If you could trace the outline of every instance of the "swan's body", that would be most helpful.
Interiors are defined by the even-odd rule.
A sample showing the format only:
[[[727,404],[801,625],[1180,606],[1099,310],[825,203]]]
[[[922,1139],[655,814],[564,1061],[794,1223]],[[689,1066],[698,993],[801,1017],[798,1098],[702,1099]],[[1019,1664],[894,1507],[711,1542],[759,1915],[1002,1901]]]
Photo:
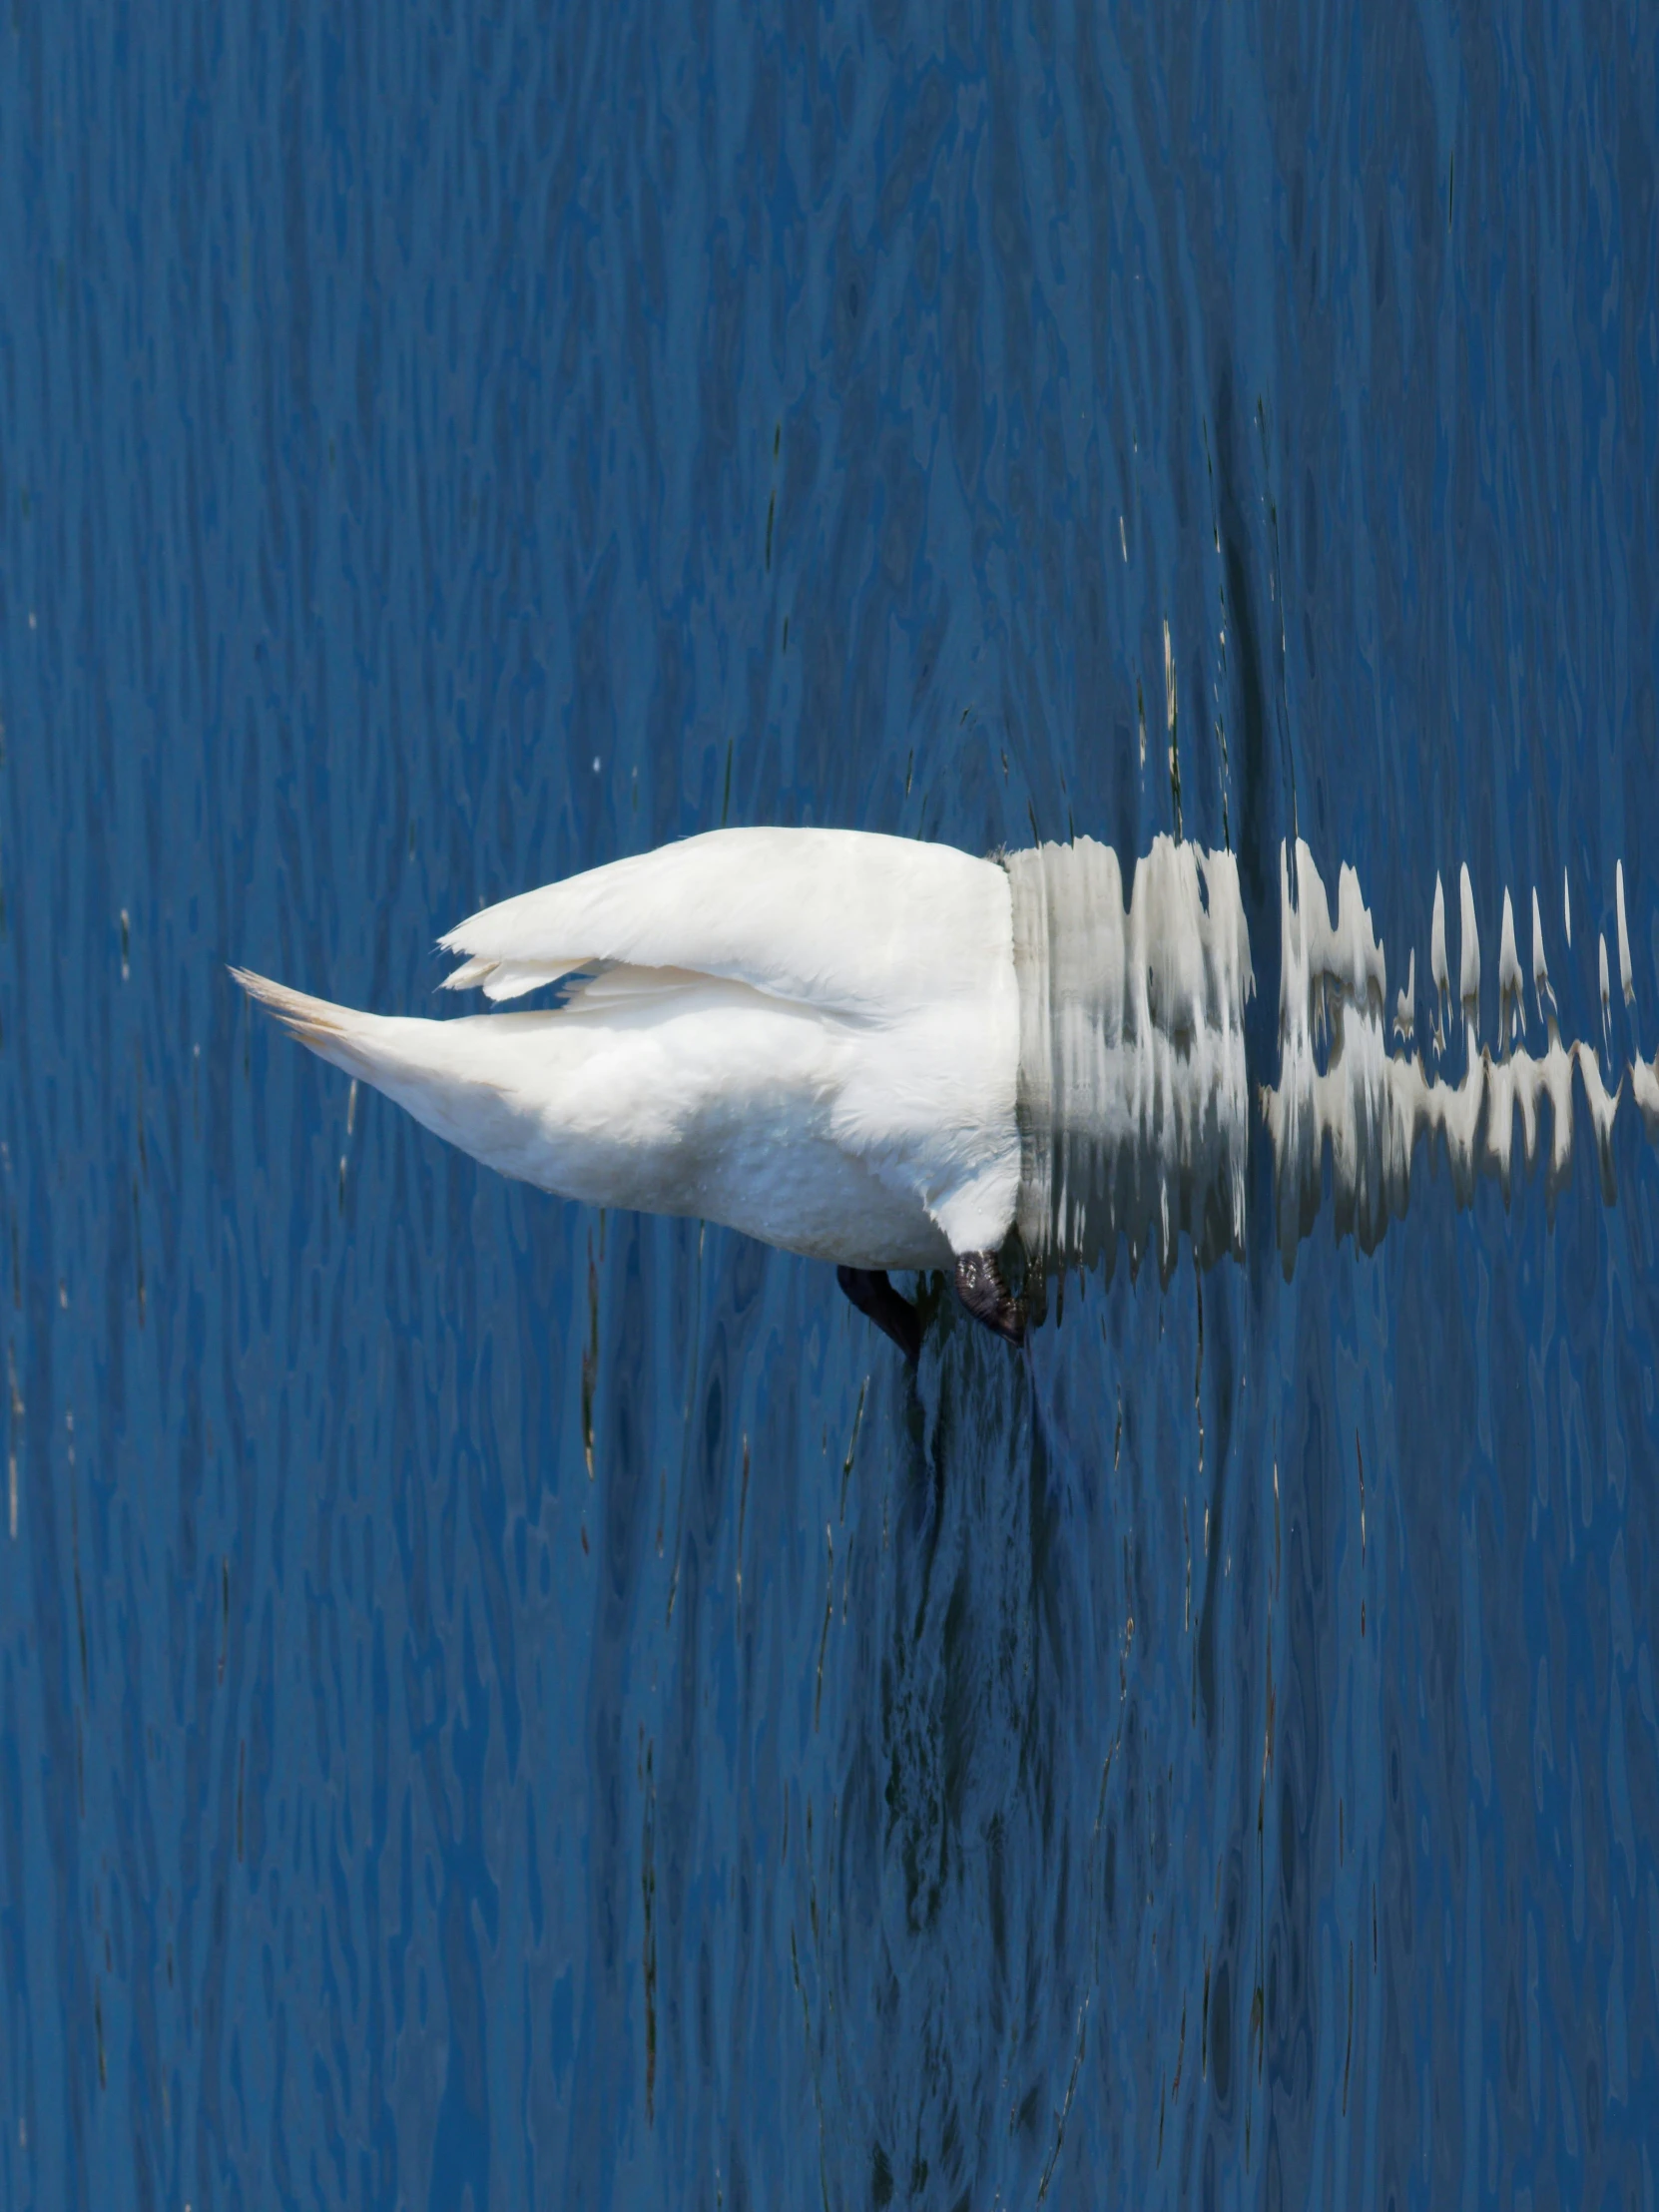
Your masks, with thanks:
[[[441,941],[465,962],[447,981],[500,1000],[567,978],[567,1001],[556,1009],[439,1021],[363,1015],[245,974],[243,982],[317,1054],[395,1099],[428,1128],[491,1167],[550,1192],[608,1207],[705,1217],[784,1248],[859,1270],[936,1267],[999,1246],[1013,1220],[1021,1167],[1016,1105],[1020,1036],[1009,879],[1004,867],[948,847],[874,834],[817,830],[743,829],[714,832],[589,871],[478,912]]]

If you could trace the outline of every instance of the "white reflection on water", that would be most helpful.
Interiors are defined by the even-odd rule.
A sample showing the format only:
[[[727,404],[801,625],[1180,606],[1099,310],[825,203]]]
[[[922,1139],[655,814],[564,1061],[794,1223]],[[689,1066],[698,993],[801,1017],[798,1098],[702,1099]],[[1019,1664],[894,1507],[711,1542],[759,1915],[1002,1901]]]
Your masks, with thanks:
[[[1134,1269],[1151,1249],[1167,1283],[1185,1232],[1199,1265],[1244,1255],[1249,1102],[1243,1015],[1255,981],[1235,859],[1161,836],[1136,867],[1127,907],[1116,853],[1091,839],[1008,854],[1021,1011],[1019,1233],[1028,1260],[1044,1271],[1103,1261],[1109,1276],[1121,1236]],[[1615,1200],[1612,1139],[1625,1081],[1612,1073],[1605,940],[1601,960],[1605,1062],[1591,1042],[1562,1040],[1533,891],[1532,1008],[1545,1048],[1527,1050],[1525,990],[1508,890],[1501,911],[1496,1051],[1479,1043],[1480,949],[1468,869],[1460,870],[1458,988],[1463,1072],[1454,1083],[1439,1068],[1456,1050],[1441,884],[1436,878],[1429,971],[1437,1002],[1429,1035],[1432,1073],[1416,1050],[1414,948],[1387,1039],[1387,961],[1354,868],[1340,868],[1335,915],[1308,845],[1298,839],[1293,857],[1282,844],[1278,1083],[1256,1088],[1273,1151],[1276,1237],[1287,1276],[1319,1213],[1328,1157],[1336,1232],[1371,1252],[1409,1204],[1413,1173],[1444,1154],[1456,1205],[1467,1206],[1483,1173],[1510,1195],[1517,1115],[1526,1169],[1539,1157],[1544,1102],[1549,1105],[1545,1192],[1551,1209],[1572,1168],[1575,1080],[1589,1121],[1605,1201]],[[1659,1064],[1633,1057],[1630,1086],[1651,1137],[1659,1138]],[[1621,862],[1616,884],[1619,975],[1626,1007],[1635,1007]]]
[[[1020,1012],[1019,1113],[1022,1172],[1015,1219],[1027,1257],[1041,1266],[1104,1263],[1110,1275],[1121,1235],[1135,1268],[1150,1247],[1167,1282],[1185,1231],[1201,1264],[1244,1251],[1248,1100],[1243,1015],[1254,981],[1235,857],[1160,836],[1136,867],[1127,909],[1116,852],[1089,838],[1008,854]]]

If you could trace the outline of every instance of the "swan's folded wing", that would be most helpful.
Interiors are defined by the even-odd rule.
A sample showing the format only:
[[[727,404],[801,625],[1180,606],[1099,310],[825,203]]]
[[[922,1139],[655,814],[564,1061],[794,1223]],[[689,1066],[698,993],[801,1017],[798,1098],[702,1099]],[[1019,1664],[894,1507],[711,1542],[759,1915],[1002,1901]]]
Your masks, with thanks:
[[[588,968],[669,969],[743,982],[772,996],[857,1018],[900,1019],[907,1008],[986,992],[1011,960],[1011,915],[1006,875],[998,865],[943,845],[853,831],[755,828],[715,831],[615,862],[504,901],[463,921],[440,941],[443,949],[464,959],[446,987],[481,987],[492,1000],[505,1000]]]

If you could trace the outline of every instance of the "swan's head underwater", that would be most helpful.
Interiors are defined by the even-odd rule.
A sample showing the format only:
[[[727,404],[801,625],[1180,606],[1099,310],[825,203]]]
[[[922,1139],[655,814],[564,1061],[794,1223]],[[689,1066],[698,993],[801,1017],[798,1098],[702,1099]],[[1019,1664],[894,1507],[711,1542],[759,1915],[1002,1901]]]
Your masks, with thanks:
[[[238,970],[238,980],[313,1052],[400,1103],[425,1126],[495,1170],[575,1201],[721,1222],[771,1245],[835,1264],[845,1293],[913,1357],[920,1328],[886,1271],[947,1269],[968,1312],[1012,1343],[1023,1340],[1027,1310],[1007,1290],[1000,1258],[1017,1236],[1035,1272],[1051,1250],[1128,1232],[1133,1256],[1155,1235],[1168,1265],[1183,1227],[1206,1258],[1242,1237],[1244,1079],[1241,1010],[1251,968],[1233,861],[1161,838],[1140,866],[1127,914],[1115,854],[1090,840],[987,860],[944,845],[839,830],[736,829],[707,833],[545,886],[474,914],[440,941],[460,963],[446,981],[501,1005],[550,984],[564,987],[557,1007],[431,1021],[358,1013]],[[1068,1180],[1079,1116],[1116,1172]]]
[[[499,1005],[558,984],[559,1005],[439,1021],[360,1014],[238,970],[238,979],[311,1050],[405,1106],[425,1126],[497,1171],[577,1202],[706,1219],[834,1266],[850,1301],[914,1359],[921,1323],[888,1271],[945,1269],[972,1317],[1016,1345],[1043,1310],[1044,1272],[1154,1252],[1167,1282],[1184,1236],[1199,1266],[1244,1253],[1249,1114],[1244,1017],[1255,979],[1235,857],[1159,836],[1135,866],[1127,902],[1117,854],[1090,838],[982,859],[947,846],[862,832],[755,828],[715,831],[576,875],[476,913],[440,941],[459,962],[446,981]],[[1547,1049],[1530,1057],[1510,899],[1504,892],[1497,1057],[1479,1044],[1479,955],[1468,870],[1460,878],[1463,1072],[1455,1087],[1413,1057],[1415,954],[1392,1021],[1404,1053],[1384,1041],[1386,962],[1353,869],[1341,869],[1335,918],[1307,845],[1281,852],[1280,1083],[1256,1089],[1273,1149],[1279,1246],[1287,1274],[1316,1214],[1329,1158],[1337,1229],[1370,1250],[1406,1206],[1417,1140],[1445,1147],[1459,1204],[1483,1171],[1508,1186],[1515,1115],[1530,1165],[1544,1099],[1551,1105],[1550,1204],[1571,1162],[1575,1080],[1589,1110],[1607,1198],[1622,1077],[1608,1091],[1593,1045],[1562,1043],[1532,896],[1534,1003]],[[1631,1085],[1651,1132],[1659,1136],[1659,1070],[1635,1054]],[[1437,879],[1430,973],[1446,998],[1443,901]],[[1621,865],[1617,879],[1621,983],[1634,1017]],[[1435,1021],[1434,1060],[1459,1049]]]

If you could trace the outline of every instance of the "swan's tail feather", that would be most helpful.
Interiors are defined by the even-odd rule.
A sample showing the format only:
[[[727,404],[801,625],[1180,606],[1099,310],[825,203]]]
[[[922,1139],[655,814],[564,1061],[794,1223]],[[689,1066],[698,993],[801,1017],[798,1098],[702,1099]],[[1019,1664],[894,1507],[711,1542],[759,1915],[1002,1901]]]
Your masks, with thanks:
[[[228,971],[253,999],[268,1009],[290,1034],[320,1057],[353,1076],[378,1081],[372,1035],[378,1018],[294,990],[268,978],[233,966]]]
[[[508,1098],[523,1037],[511,1016],[484,1016],[448,1021],[375,1015],[313,997],[253,973],[232,968],[233,977],[292,1035],[322,1059],[387,1096],[446,1141],[511,1174],[524,1172],[512,1149],[516,1113]]]

